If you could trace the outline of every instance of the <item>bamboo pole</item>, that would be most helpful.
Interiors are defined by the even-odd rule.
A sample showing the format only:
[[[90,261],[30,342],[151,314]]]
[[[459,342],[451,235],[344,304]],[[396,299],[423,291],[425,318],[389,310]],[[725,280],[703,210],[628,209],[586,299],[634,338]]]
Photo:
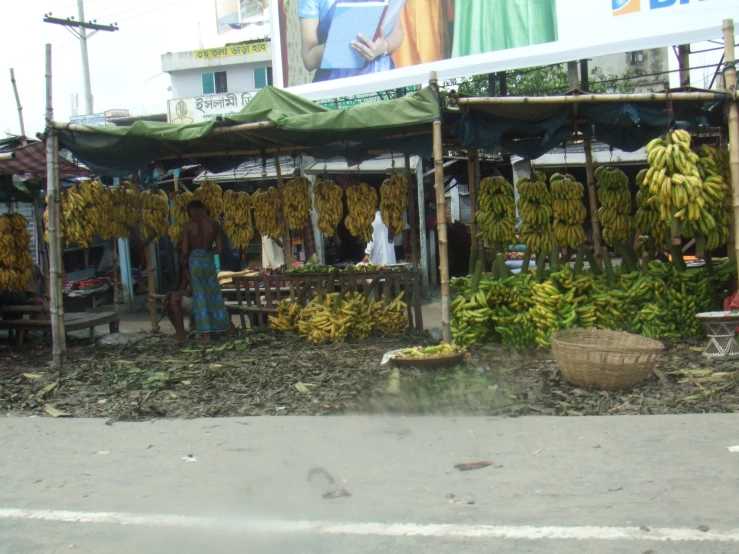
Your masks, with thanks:
[[[442,327],[443,342],[451,344],[450,313],[450,284],[448,258],[448,244],[445,205],[443,148],[441,122],[433,122],[433,146],[435,170],[435,183],[437,206],[437,222],[439,249],[439,263],[441,287]]]
[[[56,136],[52,128],[53,116],[52,91],[52,71],[51,44],[46,44],[46,116],[47,134],[46,143],[47,165],[47,201],[49,208],[49,225],[50,247],[51,252],[49,281],[50,285],[50,304],[51,318],[53,363],[57,370],[61,370],[64,361],[64,349],[63,344],[65,340],[63,324],[63,309],[59,310],[62,303],[60,282],[61,272],[60,268],[61,254],[57,237],[59,233],[59,212],[57,208],[58,185],[56,168],[57,162],[55,146]]]
[[[112,268],[113,290],[113,298],[114,310],[117,314],[119,310],[118,270],[117,239],[111,239],[112,253]]]
[[[284,214],[284,183],[281,170],[280,156],[276,153],[275,158],[275,163],[278,188],[282,202],[283,234],[283,249],[286,269],[290,269],[292,267],[293,257],[290,232]]]
[[[60,331],[61,341],[61,352],[63,364],[67,362],[67,355],[66,334],[64,317],[65,313],[64,305],[63,284],[65,274],[63,262],[63,254],[65,249],[64,242],[61,230],[62,217],[61,206],[61,196],[59,166],[59,153],[58,136],[53,133],[54,171],[55,194],[56,204],[55,209],[58,233],[55,240],[57,248],[58,256],[57,262],[59,271],[56,277],[57,286],[59,293],[58,323]]]
[[[623,94],[583,94],[571,96],[519,97],[512,96],[504,97],[491,97],[450,98],[449,103],[461,106],[468,105],[505,104],[566,104],[589,103],[636,102],[651,102],[712,100],[725,98],[726,94],[721,92],[677,92],[673,93],[645,93]]]
[[[39,251],[41,258],[41,265],[45,278],[50,278],[49,267],[49,259],[47,246],[44,239],[43,216],[38,200],[34,200],[33,205],[37,238],[37,242],[39,246]]]
[[[739,106],[736,99],[737,75],[735,64],[734,25],[733,20],[727,18],[723,23],[725,58],[726,63],[724,73],[726,89],[733,92],[734,98],[728,105],[728,128],[730,152],[731,186],[733,193],[734,223],[734,236],[737,262],[739,265]]]
[[[586,137],[584,141],[584,148],[586,163],[587,187],[589,204],[591,215],[591,223],[593,235],[593,246],[596,257],[600,257],[602,242],[600,224],[598,218],[598,205],[596,185],[592,152],[592,138]]]
[[[155,250],[155,245],[150,243],[145,246],[145,256],[147,271],[147,281],[148,303],[151,327],[152,333],[158,333],[160,329],[158,324],[159,320],[156,308],[156,300],[152,295],[156,294],[156,282],[152,250]]]
[[[477,183],[478,179],[476,163],[477,152],[477,148],[470,148],[467,155],[468,169],[468,182],[471,218],[470,223],[471,246],[469,268],[470,275],[475,269],[479,257],[478,238],[477,236],[478,232],[476,219],[477,205]]]
[[[408,213],[410,230],[411,256],[417,271],[419,267],[419,250],[418,243],[419,239],[418,220],[416,216],[415,198],[416,198],[414,183],[415,179],[411,171],[410,155],[405,153],[405,170],[408,181],[407,201],[408,207]]]
[[[24,146],[27,144],[25,127],[24,122],[23,113],[23,109],[21,103],[16,81],[14,73],[14,68],[10,68],[10,74],[11,82],[15,97],[19,120],[21,136],[21,142]]]

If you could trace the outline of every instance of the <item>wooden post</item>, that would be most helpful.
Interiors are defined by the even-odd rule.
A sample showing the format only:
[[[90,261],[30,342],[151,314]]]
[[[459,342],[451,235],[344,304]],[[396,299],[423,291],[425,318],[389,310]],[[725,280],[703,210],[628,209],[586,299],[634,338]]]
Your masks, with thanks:
[[[49,269],[50,269],[48,251],[46,243],[44,239],[43,216],[38,200],[34,200],[33,205],[37,237],[37,242],[39,245],[39,250],[41,258],[41,265],[45,278],[49,280],[50,276]]]
[[[429,285],[429,265],[428,244],[425,214],[425,186],[423,172],[423,163],[419,160],[419,165],[416,169],[418,216],[419,262],[419,271],[421,287],[421,293],[424,298],[428,298],[430,290]]]
[[[568,78],[570,92],[576,90],[579,88],[579,83],[578,66],[577,62],[567,62]]]
[[[691,83],[690,72],[690,44],[678,46],[678,51],[677,51],[679,66],[680,87],[690,87]]]
[[[156,279],[152,252],[155,248],[153,242],[145,246],[145,256],[147,271],[148,304],[150,317],[151,329],[152,333],[158,333],[160,329],[158,323],[158,315],[156,309],[156,299],[153,297],[156,293]]]
[[[734,237],[737,261],[739,265],[739,106],[736,99],[737,73],[735,66],[734,25],[733,20],[727,18],[723,23],[725,58],[726,63],[724,72],[726,89],[732,92],[735,97],[729,102],[728,111],[728,129],[730,148],[731,186],[733,193],[734,223]]]
[[[469,270],[470,274],[473,272],[479,258],[480,254],[478,246],[478,232],[476,219],[477,205],[477,183],[478,179],[476,162],[477,152],[477,148],[470,148],[467,155],[468,169],[468,181],[471,219],[470,220],[471,249]]]
[[[589,92],[589,73],[588,60],[584,59],[580,61],[580,87],[583,92]]]
[[[410,234],[409,238],[411,245],[411,255],[416,271],[419,267],[418,232],[418,223],[416,215],[415,200],[415,188],[413,184],[416,181],[411,172],[410,155],[405,153],[405,170],[408,181],[408,186],[407,199]]]
[[[287,270],[292,267],[293,257],[290,234],[286,220],[283,227],[283,241],[284,257]],[[280,157],[278,153],[274,156],[278,187],[282,201],[283,219],[284,221],[284,184],[281,170]]]
[[[441,287],[442,327],[443,341],[447,344],[451,343],[450,314],[450,283],[448,257],[448,245],[446,215],[445,209],[446,205],[444,186],[444,170],[442,132],[441,122],[436,120],[433,124],[433,142],[435,183],[437,206],[437,222],[439,249],[439,263]],[[432,81],[436,80],[434,74]]]
[[[591,221],[593,237],[593,246],[596,258],[600,256],[602,243],[600,225],[598,218],[598,205],[596,183],[593,164],[593,160],[591,144],[592,140],[589,136],[584,139],[584,148],[586,164],[587,185],[589,204],[591,215]]]
[[[50,260],[50,273],[49,277],[50,291],[53,363],[57,370],[61,370],[62,366],[65,361],[65,340],[63,320],[61,277],[61,258],[60,243],[57,239],[60,231],[60,225],[58,205],[58,184],[56,137],[53,127],[52,80],[52,69],[51,44],[46,44],[46,142],[47,164],[47,201],[49,208],[49,230],[51,255]]]
[[[15,97],[19,120],[21,136],[21,142],[24,146],[27,144],[25,128],[20,99],[14,74],[14,68],[10,68],[10,73],[11,81]]]
[[[117,241],[119,241],[115,238],[111,240],[112,254],[112,268],[113,290],[113,298],[114,310],[117,314],[119,310],[119,305],[118,274],[119,272],[117,250]]]

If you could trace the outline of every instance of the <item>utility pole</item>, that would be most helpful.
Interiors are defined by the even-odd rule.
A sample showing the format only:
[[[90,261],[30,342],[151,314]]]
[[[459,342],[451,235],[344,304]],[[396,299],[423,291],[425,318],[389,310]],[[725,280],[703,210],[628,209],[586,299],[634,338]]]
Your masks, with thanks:
[[[89,22],[85,21],[84,8],[84,0],[77,0],[78,12],[78,21],[71,17],[66,19],[54,18],[51,13],[45,14],[43,22],[60,25],[66,28],[80,40],[80,46],[82,62],[84,94],[84,115],[88,115],[93,113],[93,101],[87,44],[87,40],[93,36],[97,31],[104,31],[113,32],[119,30],[117,23],[110,25],[101,25],[95,20]],[[88,35],[87,32],[88,29],[93,31]]]
[[[680,88],[690,87],[691,83],[690,68],[690,44],[686,45],[682,45],[678,46],[677,52],[679,67]]]

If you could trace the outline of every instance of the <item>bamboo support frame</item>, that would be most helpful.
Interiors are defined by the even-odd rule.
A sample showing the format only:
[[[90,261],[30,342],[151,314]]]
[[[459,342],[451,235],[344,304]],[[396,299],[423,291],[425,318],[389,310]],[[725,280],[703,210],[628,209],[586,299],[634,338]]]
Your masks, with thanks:
[[[725,19],[723,23],[723,28],[725,55],[726,64],[724,74],[726,88],[734,93],[734,98],[729,104],[727,117],[730,151],[731,186],[733,194],[734,226],[734,237],[737,261],[739,265],[739,106],[736,100],[737,74],[735,66],[734,27],[733,19]]]
[[[598,217],[598,203],[594,167],[591,144],[593,140],[589,137],[584,138],[584,148],[586,164],[587,187],[588,193],[589,207],[591,214],[591,222],[593,237],[593,247],[597,259],[600,256],[602,241],[600,225]]]
[[[411,254],[412,260],[417,269],[420,267],[419,262],[419,250],[418,243],[419,239],[418,220],[416,216],[415,201],[416,196],[415,191],[415,178],[412,173],[409,154],[405,154],[404,159],[406,177],[408,181],[407,201],[408,207],[408,215],[410,231]]]
[[[46,44],[46,115],[47,135],[46,142],[47,164],[47,201],[49,213],[50,259],[50,272],[49,276],[50,290],[50,314],[52,333],[52,341],[53,365],[60,371],[65,361],[66,353],[64,323],[64,316],[61,281],[61,258],[59,225],[60,223],[58,201],[59,188],[58,175],[58,160],[57,139],[53,129],[52,78],[52,57],[51,44]]]
[[[119,310],[119,300],[118,277],[119,271],[117,249],[117,245],[118,239],[111,239],[112,255],[112,269],[113,291],[113,300],[114,310],[117,314]]]
[[[288,228],[288,224],[285,218],[284,209],[285,204],[284,199],[284,183],[282,174],[279,154],[275,154],[275,164],[278,188],[282,202],[283,235],[283,250],[286,268],[289,269],[292,267],[293,257],[290,232]]]
[[[489,97],[455,98],[450,99],[451,105],[465,106],[507,104],[565,104],[594,103],[631,102],[671,102],[704,100],[708,101],[723,98],[726,93],[700,92],[676,92],[674,93],[645,93],[623,94],[583,94],[567,96],[521,97],[510,96],[506,97]]]
[[[441,293],[442,321],[442,335],[444,343],[451,344],[450,313],[450,285],[448,255],[448,246],[444,183],[443,150],[441,121],[433,122],[433,143],[437,208],[437,221],[439,252],[439,262]]]
[[[470,206],[470,236],[471,240],[470,265],[470,272],[474,271],[474,267],[480,258],[477,223],[476,219],[477,205],[478,182],[479,178],[476,161],[478,153],[476,148],[470,148],[468,151],[467,163],[468,161],[468,183]]]

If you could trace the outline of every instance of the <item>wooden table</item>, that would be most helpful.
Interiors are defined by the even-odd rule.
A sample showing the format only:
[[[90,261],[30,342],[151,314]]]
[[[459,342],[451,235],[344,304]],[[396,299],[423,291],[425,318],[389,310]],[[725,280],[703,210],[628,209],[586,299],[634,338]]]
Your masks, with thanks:
[[[16,332],[16,346],[22,346],[25,332],[32,330],[51,330],[51,320],[43,305],[28,305],[26,306],[7,306],[0,308],[0,314],[4,314],[43,315],[38,319],[0,319],[0,329],[6,329]],[[95,336],[94,332],[96,326],[108,325],[111,333],[118,332],[120,319],[118,312],[72,312],[64,315],[65,331],[69,332],[89,329],[91,343],[94,343]]]

